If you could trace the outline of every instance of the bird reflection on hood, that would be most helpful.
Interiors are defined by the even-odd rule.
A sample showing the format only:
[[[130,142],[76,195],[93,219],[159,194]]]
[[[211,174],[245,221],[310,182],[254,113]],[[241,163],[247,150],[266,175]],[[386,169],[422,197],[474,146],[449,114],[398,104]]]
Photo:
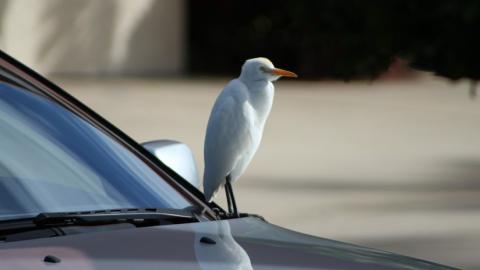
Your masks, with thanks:
[[[236,242],[231,233],[230,224],[226,221],[219,221],[213,223],[209,222],[201,223],[197,223],[195,227],[195,254],[198,262],[202,270],[253,270],[249,256],[245,250]],[[207,237],[215,242],[210,244],[201,242],[202,237]]]

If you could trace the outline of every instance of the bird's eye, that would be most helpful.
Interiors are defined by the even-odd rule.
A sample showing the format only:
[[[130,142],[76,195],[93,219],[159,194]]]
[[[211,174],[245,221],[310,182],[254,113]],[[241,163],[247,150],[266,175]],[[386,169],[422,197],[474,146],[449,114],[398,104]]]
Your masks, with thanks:
[[[260,66],[260,70],[264,72],[268,72],[268,69],[264,66]]]

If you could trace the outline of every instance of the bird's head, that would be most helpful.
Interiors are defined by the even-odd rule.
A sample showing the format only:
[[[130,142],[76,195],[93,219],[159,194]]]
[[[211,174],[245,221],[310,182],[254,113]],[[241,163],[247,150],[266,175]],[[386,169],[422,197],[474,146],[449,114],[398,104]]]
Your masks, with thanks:
[[[242,67],[240,78],[244,80],[255,81],[274,81],[283,76],[286,77],[291,77],[295,78],[298,76],[294,73],[286,70],[275,68],[271,61],[269,59],[261,57],[257,57],[259,58],[255,58],[247,60]]]

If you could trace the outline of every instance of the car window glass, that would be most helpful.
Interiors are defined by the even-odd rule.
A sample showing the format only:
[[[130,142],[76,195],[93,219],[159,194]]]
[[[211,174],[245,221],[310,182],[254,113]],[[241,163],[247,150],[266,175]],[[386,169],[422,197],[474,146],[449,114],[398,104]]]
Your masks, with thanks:
[[[14,216],[30,215],[40,212],[93,210],[114,208],[149,207],[180,208],[189,206],[189,202],[135,155],[123,146],[73,113],[56,103],[41,96],[8,84],[0,82],[0,220]]]

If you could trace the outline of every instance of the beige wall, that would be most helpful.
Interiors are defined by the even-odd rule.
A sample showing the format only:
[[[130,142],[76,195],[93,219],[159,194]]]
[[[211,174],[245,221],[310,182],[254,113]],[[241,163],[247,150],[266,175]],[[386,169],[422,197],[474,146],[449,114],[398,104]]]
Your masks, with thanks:
[[[72,0],[0,0],[0,48],[26,64],[43,73],[54,74],[118,75],[125,74],[138,74],[155,75],[180,74],[184,69],[185,47],[185,1],[179,0]]]

